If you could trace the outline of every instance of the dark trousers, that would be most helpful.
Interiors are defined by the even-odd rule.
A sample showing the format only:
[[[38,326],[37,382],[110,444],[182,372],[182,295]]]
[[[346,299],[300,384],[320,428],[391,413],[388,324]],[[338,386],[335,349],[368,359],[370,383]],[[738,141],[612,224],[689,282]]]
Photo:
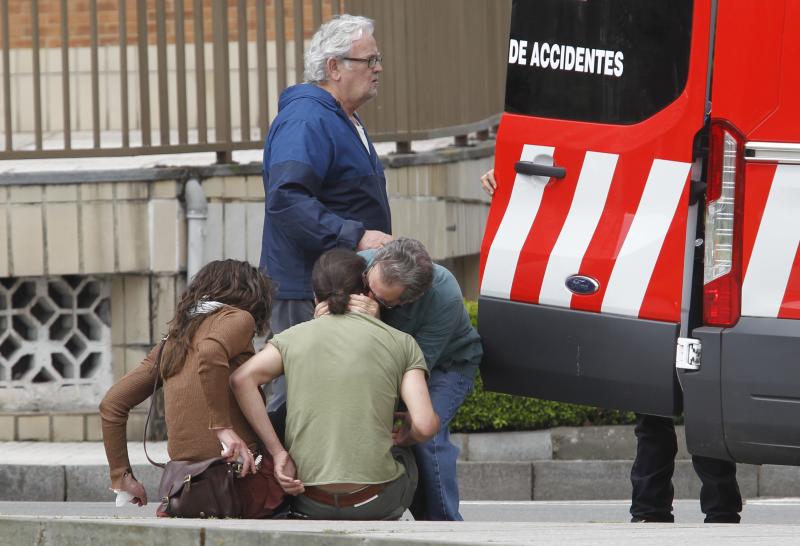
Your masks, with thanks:
[[[275,299],[273,303],[270,324],[272,334],[277,334],[297,324],[308,321],[313,319],[315,306],[313,300],[283,300]],[[286,403],[287,388],[284,374],[270,382],[267,408],[269,412],[273,412]]]
[[[673,419],[664,417],[638,414],[635,431],[637,442],[637,454],[631,470],[632,500],[630,511],[634,519],[641,519],[652,521],[673,522],[672,505],[674,493],[672,482],[677,451],[677,441]],[[702,483],[700,495],[701,509],[706,516],[705,523],[738,523],[740,519],[739,513],[742,509],[741,496],[736,478],[736,466],[733,462],[699,456],[692,456],[693,466]]]

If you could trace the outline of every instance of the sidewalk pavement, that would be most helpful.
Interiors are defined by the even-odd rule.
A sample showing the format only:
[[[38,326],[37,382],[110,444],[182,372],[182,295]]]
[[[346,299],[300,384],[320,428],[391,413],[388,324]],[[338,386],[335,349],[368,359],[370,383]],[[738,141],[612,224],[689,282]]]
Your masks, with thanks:
[[[759,545],[780,546],[797,544],[797,525],[704,525],[580,523],[441,522],[372,522],[265,520],[137,520],[37,517],[0,517],[0,546],[35,544],[39,546],[83,546],[87,544],[168,544],[172,546],[199,546],[211,544],[234,544],[238,546],[260,546],[264,544],[279,544],[283,546],[391,546],[428,544],[471,545],[479,544],[516,545],[591,544],[597,546],[662,546]]]
[[[461,448],[458,474],[462,500],[584,500],[627,499],[630,494],[629,472],[635,451],[635,439],[632,426],[610,426],[606,427],[562,427],[543,431],[469,434],[454,434],[453,439]],[[35,501],[109,501],[112,495],[108,490],[108,472],[102,442],[56,443],[30,442],[0,442],[0,500]],[[800,468],[770,465],[758,466],[742,464],[738,466],[738,478],[743,497],[795,497],[800,491]],[[700,485],[684,447],[680,448],[673,480],[676,498],[698,498]],[[156,491],[161,471],[147,463],[140,442],[130,442],[128,449],[134,473],[144,484],[148,491]],[[148,451],[155,461],[164,462],[168,459],[165,442],[148,442]],[[682,427],[678,427],[679,445],[685,446]]]

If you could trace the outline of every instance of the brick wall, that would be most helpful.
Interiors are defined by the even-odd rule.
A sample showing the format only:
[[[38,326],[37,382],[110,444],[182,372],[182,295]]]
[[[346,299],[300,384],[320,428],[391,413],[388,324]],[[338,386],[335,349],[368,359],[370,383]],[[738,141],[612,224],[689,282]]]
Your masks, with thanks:
[[[32,47],[32,0],[8,0],[9,41],[12,49]],[[61,0],[38,0],[38,15],[40,34],[40,47],[61,47]],[[91,41],[90,0],[68,0],[69,46],[74,47],[88,47]],[[97,24],[99,45],[117,45],[119,41],[120,0],[97,0]],[[268,39],[275,40],[275,0],[247,0],[246,7],[248,41],[256,41],[256,1],[265,1]],[[126,0],[125,5],[126,28],[128,44],[136,44],[138,39],[138,1]],[[187,43],[194,43],[194,0],[184,0],[184,33]],[[146,0],[148,43],[156,44],[156,0]],[[175,0],[166,0],[165,5],[167,43],[175,43]],[[228,0],[228,32],[231,41],[238,40],[237,0]],[[294,0],[284,0],[285,29],[287,41],[294,38]],[[204,39],[211,42],[213,23],[211,9],[212,0],[203,0]],[[311,0],[303,0],[303,24],[307,38],[314,33]],[[331,1],[323,1],[323,19],[330,18]]]

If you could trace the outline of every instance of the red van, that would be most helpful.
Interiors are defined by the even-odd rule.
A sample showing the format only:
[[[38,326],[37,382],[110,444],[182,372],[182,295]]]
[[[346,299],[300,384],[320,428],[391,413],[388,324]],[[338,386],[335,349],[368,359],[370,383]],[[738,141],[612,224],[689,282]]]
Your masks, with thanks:
[[[482,245],[479,324],[486,355],[482,375],[489,390],[661,415],[685,415],[687,444],[693,454],[752,463],[800,464],[800,101],[800,0],[515,0],[512,9],[504,114],[497,134],[495,173],[497,184]]]

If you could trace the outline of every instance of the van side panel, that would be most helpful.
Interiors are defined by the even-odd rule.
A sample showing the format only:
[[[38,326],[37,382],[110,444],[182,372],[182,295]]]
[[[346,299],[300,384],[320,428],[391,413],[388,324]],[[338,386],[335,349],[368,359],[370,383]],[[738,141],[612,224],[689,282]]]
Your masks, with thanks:
[[[800,321],[795,320],[743,317],[735,327],[722,332],[721,354],[724,432],[728,450],[736,460],[742,462],[800,465],[800,355]]]
[[[485,366],[481,369],[485,388],[489,390],[536,397],[585,404],[589,402],[600,407],[625,409],[656,415],[678,415],[681,410],[681,398],[672,366],[649,367],[647,357],[673,350],[678,328],[676,324],[625,317],[607,317],[599,314],[537,305],[537,312],[529,313],[529,304],[505,301],[481,296],[479,300],[479,328],[483,337]],[[519,354],[520,348],[533,337],[538,341],[526,354]],[[530,372],[531,361],[536,361],[535,374]]]
[[[699,328],[692,333],[704,342],[701,371],[680,373],[685,395],[687,442],[691,453],[705,454],[719,447],[708,445],[707,438],[718,438],[717,429],[705,418],[711,414],[697,396],[712,392],[701,380],[708,369],[713,376],[719,368],[721,413],[726,449],[734,460],[755,463],[800,464],[800,338],[800,258],[800,100],[800,72],[797,60],[800,56],[800,35],[796,28],[800,15],[800,0],[727,0],[718,4],[712,92],[712,118],[727,120],[744,135],[746,153],[741,225],[742,254],[741,319],[731,328]],[[762,149],[777,151],[760,155]]]
[[[722,329],[715,327],[702,327],[693,330],[693,337],[701,341],[702,347],[702,366],[697,370],[679,370],[678,374],[683,390],[685,430],[687,446],[690,454],[726,460],[733,460],[725,441],[722,412],[721,371],[721,363]]]

